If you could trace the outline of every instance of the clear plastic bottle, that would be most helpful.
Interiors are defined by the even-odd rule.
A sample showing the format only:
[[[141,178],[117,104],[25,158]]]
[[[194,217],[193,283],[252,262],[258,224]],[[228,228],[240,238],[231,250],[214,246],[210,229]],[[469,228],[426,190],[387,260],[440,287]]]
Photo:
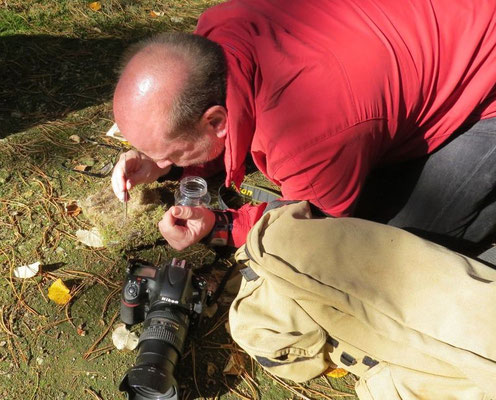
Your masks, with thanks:
[[[210,203],[211,197],[208,191],[207,182],[203,178],[195,176],[184,177],[180,182],[180,188],[175,193],[175,205],[194,206],[201,206],[208,207]]]

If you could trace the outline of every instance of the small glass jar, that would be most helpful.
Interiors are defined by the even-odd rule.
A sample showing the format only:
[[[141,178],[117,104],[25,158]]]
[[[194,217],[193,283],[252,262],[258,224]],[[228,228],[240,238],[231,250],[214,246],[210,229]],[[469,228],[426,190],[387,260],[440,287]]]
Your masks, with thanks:
[[[175,193],[175,205],[194,206],[202,206],[207,207],[210,205],[211,197],[207,189],[207,182],[203,178],[195,176],[191,176],[181,179],[179,189]]]

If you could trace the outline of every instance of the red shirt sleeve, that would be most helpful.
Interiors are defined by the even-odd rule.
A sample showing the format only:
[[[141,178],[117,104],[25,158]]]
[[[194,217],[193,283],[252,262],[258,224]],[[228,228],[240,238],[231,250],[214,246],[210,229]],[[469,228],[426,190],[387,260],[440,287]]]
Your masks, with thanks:
[[[233,221],[233,227],[229,244],[238,247],[242,246],[246,241],[247,234],[252,227],[261,217],[268,203],[262,203],[258,205],[253,205],[247,204],[236,210],[232,209],[226,210],[231,213]]]

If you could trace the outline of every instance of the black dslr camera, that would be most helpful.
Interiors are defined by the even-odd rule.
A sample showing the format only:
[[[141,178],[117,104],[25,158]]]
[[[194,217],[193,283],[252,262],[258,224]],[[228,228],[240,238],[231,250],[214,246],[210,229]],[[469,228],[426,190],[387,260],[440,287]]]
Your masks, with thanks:
[[[144,321],[144,328],[139,340],[136,365],[128,370],[119,386],[119,390],[127,392],[129,400],[152,400],[178,399],[178,386],[174,374],[174,369],[182,353],[184,344],[190,325],[196,323],[206,302],[206,281],[203,277],[194,275],[192,269],[186,266],[185,260],[180,261],[174,258],[172,261],[156,266],[136,260],[128,261],[127,274],[121,296],[121,319],[128,327]]]

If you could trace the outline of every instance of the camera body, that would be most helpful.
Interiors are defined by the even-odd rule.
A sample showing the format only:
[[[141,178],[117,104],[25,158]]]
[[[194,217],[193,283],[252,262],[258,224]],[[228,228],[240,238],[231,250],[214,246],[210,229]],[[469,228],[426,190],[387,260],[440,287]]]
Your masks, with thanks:
[[[157,266],[137,260],[128,261],[125,280],[121,294],[121,319],[128,327],[143,322],[143,332],[139,339],[137,360],[135,366],[128,369],[118,389],[128,392],[128,400],[161,400],[178,398],[178,386],[174,376],[174,369],[183,351],[184,343],[190,326],[197,322],[207,300],[206,279],[193,273],[192,269],[187,266],[185,260],[174,259]]]

